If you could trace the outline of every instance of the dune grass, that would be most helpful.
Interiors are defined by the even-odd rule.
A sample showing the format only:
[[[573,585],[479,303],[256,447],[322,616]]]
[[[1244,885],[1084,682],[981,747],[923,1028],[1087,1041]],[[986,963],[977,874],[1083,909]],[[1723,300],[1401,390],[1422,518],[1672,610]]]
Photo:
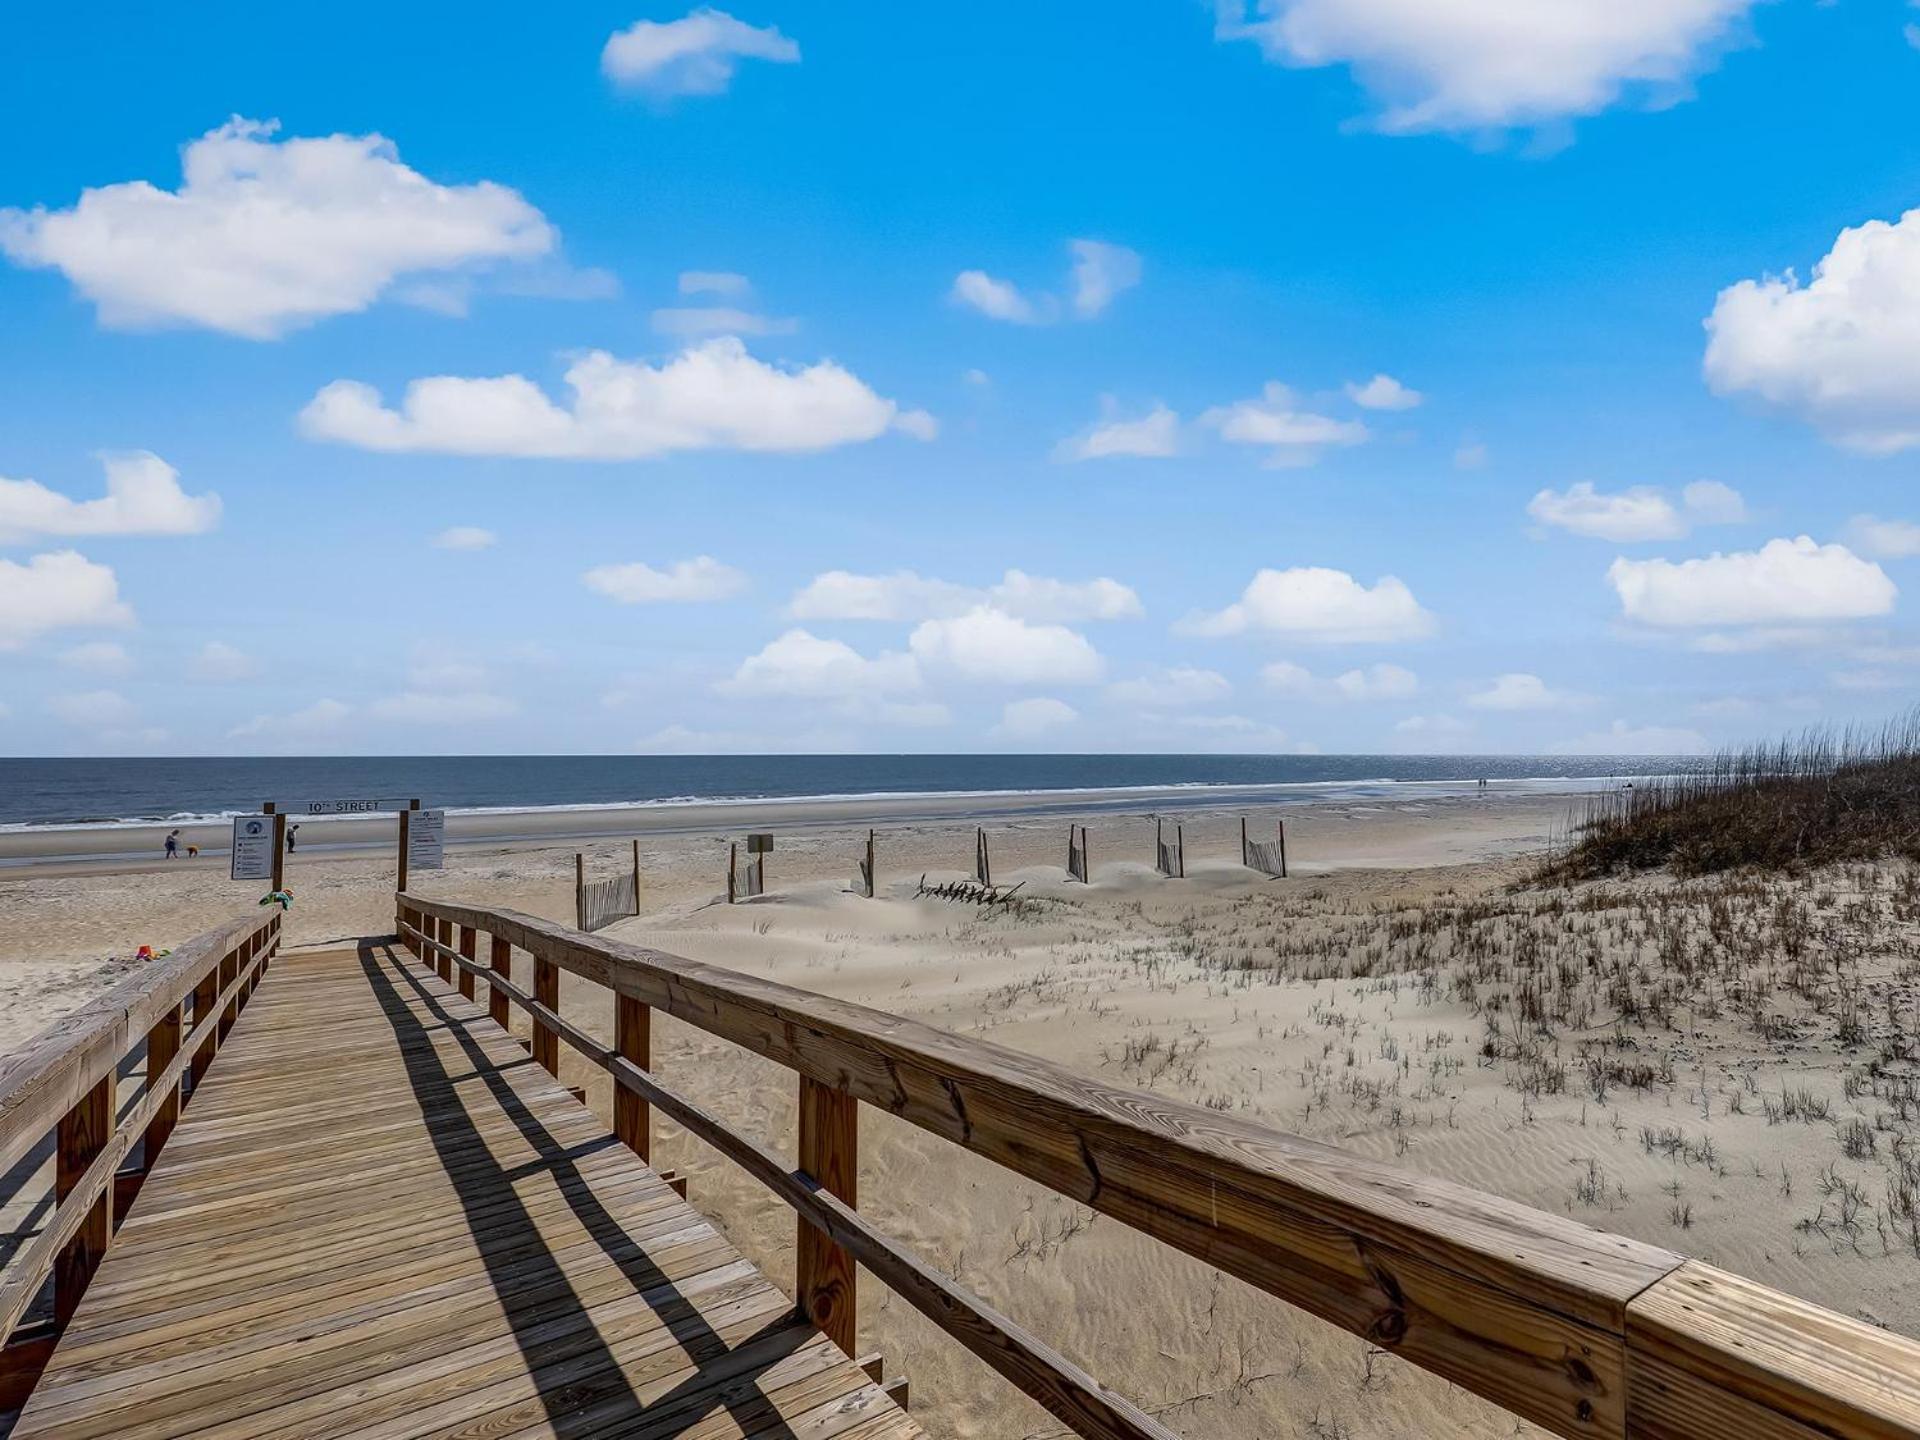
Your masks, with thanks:
[[[1824,864],[1889,857],[1920,859],[1920,709],[1873,730],[1810,730],[1789,739],[1723,751],[1688,773],[1648,779],[1591,798],[1575,818],[1565,845],[1543,870],[1545,880],[1574,880],[1667,867],[1682,876],[1747,868],[1788,871]]]

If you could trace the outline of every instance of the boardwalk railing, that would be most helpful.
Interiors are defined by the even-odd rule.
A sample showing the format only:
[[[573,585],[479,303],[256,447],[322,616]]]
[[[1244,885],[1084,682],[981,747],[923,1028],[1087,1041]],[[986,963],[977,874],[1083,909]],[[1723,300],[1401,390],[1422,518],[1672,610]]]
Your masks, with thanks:
[[[416,955],[492,984],[491,1012],[504,1022],[509,1000],[531,1012],[536,1059],[555,1072],[560,1038],[614,1078],[616,1135],[647,1157],[652,1106],[743,1167],[799,1213],[798,1305],[851,1355],[856,1261],[1081,1436],[1166,1439],[1169,1430],[872,1228],[856,1211],[858,1104],[869,1103],[1293,1303],[1560,1435],[1759,1440],[1821,1436],[1920,1437],[1920,1345],[1665,1250],[1174,1099],[1109,1086],[1039,1059],[880,1012],[650,949],[596,938],[511,911],[397,896],[399,933]],[[650,1016],[655,1008],[794,1070],[799,1076],[798,1166],[732,1130],[650,1073]],[[615,1042],[609,1047],[557,1013],[560,970],[607,986],[617,997]],[[532,987],[511,974],[516,952],[532,958]],[[475,961],[477,934],[491,937],[487,966]]]
[[[119,1218],[179,1119],[181,1103],[203,1075],[279,944],[280,912],[258,911],[194,938],[64,1017],[0,1061],[0,1173],[11,1170],[52,1138],[55,1162],[54,1207],[35,1236],[0,1273],[0,1405],[17,1399],[34,1381],[109,1246]],[[124,1107],[115,1096],[119,1077],[144,1048],[146,1077],[136,1102]],[[51,1276],[54,1285],[51,1325],[20,1326]],[[138,1146],[140,1164],[122,1168]]]

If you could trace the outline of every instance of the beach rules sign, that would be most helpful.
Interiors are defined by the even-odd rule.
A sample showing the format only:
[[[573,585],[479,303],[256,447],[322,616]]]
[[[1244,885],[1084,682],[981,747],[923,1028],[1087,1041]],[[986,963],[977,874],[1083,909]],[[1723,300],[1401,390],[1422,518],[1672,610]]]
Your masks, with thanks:
[[[259,815],[234,817],[231,845],[230,878],[234,880],[271,880],[273,873],[274,847],[274,822],[272,817]]]
[[[423,809],[410,812],[407,833],[407,864],[409,870],[438,870],[444,868],[445,809]]]

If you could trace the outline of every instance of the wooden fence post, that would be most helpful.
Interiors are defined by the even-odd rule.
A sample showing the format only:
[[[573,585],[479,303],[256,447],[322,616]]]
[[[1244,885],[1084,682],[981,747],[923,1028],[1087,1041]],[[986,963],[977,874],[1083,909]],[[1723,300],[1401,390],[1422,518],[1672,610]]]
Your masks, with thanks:
[[[215,996],[225,993],[239,973],[240,957],[237,951],[223,957],[217,969],[218,980]],[[235,1022],[238,1012],[238,994],[228,1000],[221,1012],[216,1027],[216,1043],[223,1042]]]
[[[115,1119],[115,1077],[111,1070],[62,1117],[57,1126],[55,1194],[57,1203],[65,1200],[111,1138]],[[56,1326],[64,1328],[74,1312],[111,1239],[114,1186],[109,1181],[88,1211],[75,1232],[56,1258],[53,1271]]]
[[[1279,839],[1280,857],[1280,878],[1287,878],[1286,842],[1284,820],[1277,822]]]
[[[178,1055],[182,1037],[182,1005],[176,1004],[148,1030],[146,1046],[146,1083],[150,1089],[155,1080]],[[170,1093],[161,1101],[143,1135],[143,1164],[149,1169],[177,1123],[180,1110],[180,1085],[176,1077]]]
[[[435,953],[436,966],[439,977],[444,983],[452,983],[454,966],[443,950]],[[453,942],[453,923],[445,919],[439,919],[435,927],[436,938],[440,945],[451,948]]]
[[[640,912],[640,847],[639,842],[636,837],[632,842],[633,914],[637,916]]]
[[[558,1013],[560,975],[559,968],[554,963],[536,956],[534,968],[534,998],[542,1005]],[[558,1078],[558,1032],[536,1017],[533,1032],[533,1055],[537,1063]]]
[[[493,935],[490,946],[490,970],[511,981],[511,942],[498,935]],[[509,1028],[510,1018],[510,1001],[508,995],[497,987],[489,987],[489,1014],[491,1019],[503,1028]]]
[[[619,1054],[643,1069],[651,1069],[650,1046],[650,1008],[640,1000],[625,994],[616,994],[615,1042]],[[616,1083],[614,1091],[614,1127],[616,1137],[645,1162],[651,1163],[650,1104],[637,1094]]]
[[[584,865],[584,854],[576,851],[576,883],[575,887],[576,909],[576,929],[586,930]]]
[[[1248,865],[1248,833],[1246,820],[1244,816],[1240,818],[1241,863],[1244,868]]]
[[[458,948],[462,958],[470,961],[476,959],[477,932],[472,926],[459,926],[460,938]],[[475,977],[471,971],[463,967],[459,971],[458,984],[459,993],[462,997],[470,1000],[475,997]]]
[[[193,990],[193,1019],[196,1030],[206,1020],[219,994],[218,970],[211,970]],[[198,1089],[217,1049],[217,1032],[210,1026],[189,1065],[189,1089]]]
[[[799,1167],[849,1206],[857,1206],[859,1102],[853,1097],[802,1075],[799,1084]],[[851,1358],[856,1352],[856,1271],[852,1256],[803,1219],[797,1221],[796,1298],[799,1311]]]
[[[1184,827],[1182,823],[1176,826],[1176,842],[1178,849],[1178,868],[1179,878],[1185,878],[1184,859]]]
[[[727,903],[731,904],[735,903],[736,895],[737,848],[737,842],[730,845],[727,878]]]

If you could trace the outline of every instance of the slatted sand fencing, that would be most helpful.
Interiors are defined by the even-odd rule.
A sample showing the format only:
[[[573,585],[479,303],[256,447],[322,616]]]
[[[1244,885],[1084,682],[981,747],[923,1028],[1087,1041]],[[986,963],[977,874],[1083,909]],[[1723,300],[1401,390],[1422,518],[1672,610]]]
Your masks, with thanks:
[[[1169,1440],[1169,1429],[873,1227],[857,1210],[859,1105],[873,1105],[1329,1321],[1558,1435],[1646,1440],[1794,1440],[1920,1437],[1920,1344],[1643,1242],[1163,1095],[1127,1090],[988,1042],[656,950],[599,939],[511,911],[435,901],[397,895],[401,934],[418,953],[456,964],[530,1012],[540,1064],[554,1071],[560,1038],[610,1074],[616,1086],[616,1134],[645,1157],[653,1106],[751,1173],[798,1213],[797,1298],[801,1311],[851,1355],[857,1264],[1084,1438]],[[649,1016],[656,1009],[798,1072],[797,1164],[735,1131],[651,1073]],[[558,1013],[560,970],[611,988],[617,997],[615,1042],[607,1046]],[[514,952],[532,957],[533,988],[512,974]],[[476,931],[492,935],[490,965],[472,960]],[[459,950],[433,937],[459,926]]]
[[[1284,821],[1277,822],[1277,838],[1273,841],[1258,841],[1250,837],[1246,820],[1241,818],[1242,864],[1277,878],[1287,878],[1287,863]]]
[[[0,1169],[31,1182],[34,1167],[19,1164],[51,1137],[54,1150],[53,1207],[33,1237],[9,1258],[0,1279],[0,1407],[16,1406],[39,1375],[107,1250],[122,1216],[279,945],[281,914],[276,908],[254,911],[193,938],[60,1019],[0,1061]],[[51,1280],[51,1319],[22,1326]],[[139,1066],[144,1072],[137,1099],[122,1102],[118,1088]]]
[[[858,879],[856,887],[858,892],[867,898],[873,898],[876,892],[875,863],[875,832],[870,829],[865,843],[863,855],[857,857]]]
[[[992,885],[992,877],[990,853],[987,835],[983,828],[976,827],[975,880],[984,885]]]
[[[579,929],[589,932],[597,931],[619,920],[636,916],[639,912],[640,876],[639,843],[637,839],[632,842],[632,864],[629,873],[607,879],[588,882],[585,877],[585,855],[576,852],[576,922]]]
[[[1070,877],[1084,883],[1090,883],[1090,868],[1086,826],[1070,824],[1067,863],[1066,867]]]
[[[1167,839],[1163,820],[1156,819],[1156,869],[1161,875],[1171,878],[1184,878],[1184,841],[1183,826],[1176,825],[1172,842]]]

